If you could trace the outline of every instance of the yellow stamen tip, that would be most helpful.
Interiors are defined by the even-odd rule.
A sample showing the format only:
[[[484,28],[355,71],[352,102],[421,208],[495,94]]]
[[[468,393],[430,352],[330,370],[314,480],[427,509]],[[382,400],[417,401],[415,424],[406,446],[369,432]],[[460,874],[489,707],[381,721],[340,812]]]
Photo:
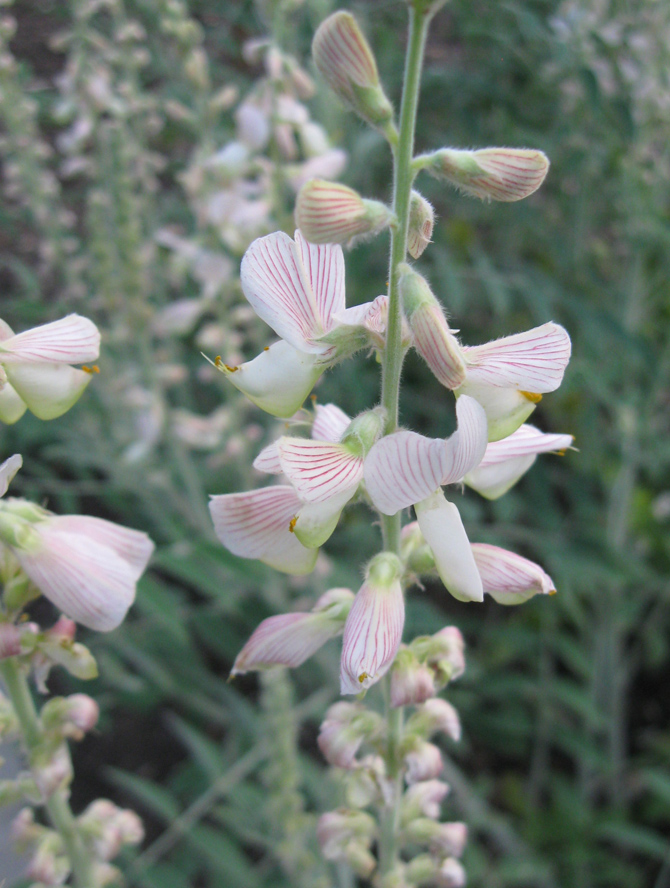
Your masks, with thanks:
[[[90,366],[82,365],[81,369],[85,372],[89,374],[100,374],[100,369],[98,365],[92,365]]]
[[[270,348],[269,346],[265,346],[263,350],[267,352],[268,350],[269,352]]]
[[[529,392],[525,391],[522,391],[519,393],[533,403],[539,403],[542,399],[542,395],[538,393]]]
[[[294,516],[291,520],[289,524],[289,530],[292,534],[293,533],[298,519],[298,516]]]
[[[365,671],[358,676],[358,682],[362,684],[369,676]]]
[[[557,590],[555,589],[553,589],[548,592],[548,595],[552,596],[557,594]]]

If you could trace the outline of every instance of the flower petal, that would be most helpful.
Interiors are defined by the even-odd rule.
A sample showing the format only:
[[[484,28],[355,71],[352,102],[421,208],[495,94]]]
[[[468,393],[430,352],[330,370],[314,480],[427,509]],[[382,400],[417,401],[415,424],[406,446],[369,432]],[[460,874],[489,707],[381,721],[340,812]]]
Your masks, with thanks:
[[[292,487],[279,485],[248,492],[211,496],[210,511],[218,538],[233,554],[246,558],[255,558],[283,572],[299,575],[309,573],[313,569],[318,552],[304,547],[290,530],[291,521],[297,514],[302,504]]]
[[[294,534],[303,545],[310,549],[318,548],[328,540],[336,528],[342,511],[352,495],[348,489],[323,502],[304,503],[301,507],[293,528]]]
[[[334,404],[321,405],[317,404],[315,407],[315,418],[312,426],[311,437],[316,440],[338,443],[341,439],[349,425],[351,420],[347,414]]]
[[[42,420],[50,420],[60,417],[75,404],[92,379],[91,374],[62,363],[17,363],[6,363],[7,376],[14,390],[35,416]]]
[[[217,365],[235,387],[249,398],[258,407],[274,416],[285,418],[291,417],[301,406],[316,382],[324,371],[325,365],[318,362],[316,355],[301,353],[287,342],[279,341],[267,348],[251,361],[235,367],[229,367],[223,364]]]
[[[457,430],[446,440],[446,468],[441,481],[441,486],[462,480],[463,476],[477,466],[481,462],[487,447],[487,421],[485,412],[481,405],[473,398],[463,395],[457,399],[456,405],[457,423]]]
[[[472,544],[472,551],[482,580],[484,592],[491,595],[498,603],[508,605],[520,604],[538,594],[554,594],[556,590],[553,582],[540,566],[530,560],[501,548],[486,544]]]
[[[282,472],[277,445],[277,440],[264,448],[258,455],[253,463],[253,467],[258,471],[268,474],[281,474]]]
[[[310,439],[283,437],[277,442],[280,462],[283,472],[291,482],[302,499],[307,502],[321,503],[346,492],[352,497],[363,476],[363,459],[351,453],[344,445]]]
[[[258,316],[272,327],[277,334],[299,351],[318,354],[326,351],[326,346],[313,343],[314,338],[324,334],[325,330],[323,318],[301,259],[298,246],[283,232],[276,232],[253,241],[241,263],[241,284],[246,297]],[[335,283],[336,271],[321,271],[321,277],[327,278],[331,275],[331,283]],[[313,273],[320,280],[318,267]]]
[[[276,666],[297,667],[307,660],[330,639],[337,636],[342,630],[342,624],[331,620],[323,614],[303,613],[290,613],[273,616],[261,622],[244,646],[234,663],[231,675],[242,674],[246,672]]]
[[[535,393],[544,393],[553,391],[559,387],[571,355],[571,344],[569,336],[563,327],[551,322],[527,331],[478,346],[463,348],[468,366],[467,379],[473,383],[512,388]]]
[[[37,327],[5,339],[0,344],[0,355],[2,363],[25,362],[78,364],[96,360],[99,356],[100,334],[94,323],[88,319],[76,314],[71,314],[63,319]]]
[[[112,550],[121,558],[128,563],[137,580],[142,575],[154,550],[154,544],[147,534],[103,519],[82,515],[65,515],[50,517],[49,522],[60,532],[76,534],[95,542]]]
[[[19,420],[27,410],[27,406],[9,382],[6,382],[0,390],[0,422],[7,424],[13,424]]]
[[[446,499],[440,491],[422,501],[415,504],[415,508],[419,525],[426,542],[433,552],[438,573],[448,591],[459,601],[483,601],[483,586],[465,530],[457,507]]]
[[[7,491],[9,485],[16,474],[22,465],[22,458],[20,454],[15,454],[3,462],[0,466],[0,497],[4,496]]]
[[[317,245],[308,242],[302,235],[300,230],[295,230],[295,241],[305,273],[315,299],[319,316],[324,329],[328,331],[333,325],[332,316],[336,313],[344,310],[346,306],[345,295],[345,268],[343,252],[339,245],[331,243]]]
[[[373,503],[383,514],[392,515],[400,510],[421,500],[439,488],[449,467],[447,448],[444,439],[430,439],[411,431],[400,431],[384,437],[373,446],[365,462],[364,469],[366,487]]]

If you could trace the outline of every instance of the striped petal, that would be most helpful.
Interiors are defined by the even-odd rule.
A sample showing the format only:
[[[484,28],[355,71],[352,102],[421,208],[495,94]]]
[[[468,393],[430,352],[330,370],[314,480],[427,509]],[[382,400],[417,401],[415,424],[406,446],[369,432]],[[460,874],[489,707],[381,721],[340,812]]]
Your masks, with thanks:
[[[571,435],[547,434],[530,425],[522,425],[517,431],[502,440],[490,443],[480,464],[465,477],[464,482],[488,499],[497,499],[509,490],[533,464],[538,454],[549,452],[562,452],[571,446],[573,439]]]
[[[553,582],[540,566],[529,560],[499,547],[486,544],[472,544],[473,555],[482,580],[484,592],[491,595],[498,603],[508,605],[520,604],[538,594],[554,594],[556,590]]]
[[[20,454],[15,454],[3,462],[0,466],[0,497],[4,496],[7,491],[9,485],[16,474],[22,465],[22,458]]]
[[[49,518],[51,525],[56,527],[59,533],[77,534],[110,549],[129,565],[137,580],[144,573],[155,546],[147,534],[100,518],[82,515],[65,515]]]
[[[332,316],[345,309],[345,268],[343,252],[340,246],[332,243],[318,245],[310,243],[303,237],[300,231],[296,229],[295,240],[305,273],[315,299],[318,312],[324,329],[328,331],[333,327]]]
[[[369,335],[372,345],[377,348],[383,348],[385,343],[388,309],[388,296],[382,294],[373,301],[342,310],[333,317],[338,326],[353,328],[351,330],[362,331]],[[408,332],[406,328],[406,324],[403,319],[403,344],[408,338]]]
[[[466,396],[462,396],[456,401],[457,431],[447,439],[446,444],[447,467],[441,481],[442,486],[462,480],[463,476],[481,463],[487,447],[487,421],[485,412],[481,405],[474,399]]]
[[[440,307],[436,304],[424,304],[412,313],[409,322],[414,339],[415,346],[440,383],[451,390],[456,389],[466,380],[466,368],[461,348],[457,339],[451,331]]]
[[[42,420],[50,420],[60,417],[72,407],[81,396],[92,379],[91,373],[76,369],[65,363],[18,363],[6,363],[7,377],[16,393],[35,416]]]
[[[399,431],[383,438],[374,445],[365,461],[364,472],[367,490],[373,503],[383,514],[391,515],[421,500],[439,488],[449,467],[446,445],[444,439],[430,439],[411,431]]]
[[[76,314],[71,314],[63,319],[43,325],[5,339],[0,342],[0,357],[3,363],[16,362],[77,364],[95,360],[99,357],[100,333],[93,322]]]
[[[312,426],[311,437],[316,440],[337,443],[340,441],[351,421],[350,417],[334,404],[321,405],[315,405],[315,418]]]
[[[468,365],[467,378],[469,382],[536,393],[552,392],[559,387],[571,355],[571,344],[569,334],[559,325],[551,322],[522,333],[500,339],[480,346],[468,347],[464,349],[466,361]]]
[[[433,553],[436,569],[446,588],[458,601],[483,601],[483,586],[465,530],[457,507],[446,499],[440,490],[415,505],[418,523],[425,540]]]
[[[258,471],[268,474],[281,474],[282,471],[277,444],[278,442],[275,441],[263,449],[256,458],[253,463],[253,467]]]
[[[282,470],[289,479],[302,499],[307,502],[320,503],[325,502],[335,496],[344,495],[346,491],[352,497],[363,476],[363,459],[352,454],[344,445],[310,439],[282,437],[278,442],[279,457]]]
[[[298,575],[309,573],[314,567],[318,551],[305,548],[290,530],[292,519],[296,517],[301,505],[301,501],[291,486],[275,486],[242,493],[213,496],[209,504],[217,538],[234,554],[246,558],[255,558],[283,572]]]
[[[253,360],[234,367],[218,363],[217,367],[230,381],[233,385],[259,407],[274,416],[285,418],[291,417],[300,407],[325,369],[325,365],[319,362],[317,356],[300,352],[287,342],[282,340],[273,344],[262,352]]]
[[[325,332],[322,316],[301,258],[298,245],[284,232],[277,232],[253,241],[241,263],[241,283],[245,296],[258,316],[268,324],[282,338],[299,351],[318,354],[325,352],[325,346],[314,344],[313,340]]]

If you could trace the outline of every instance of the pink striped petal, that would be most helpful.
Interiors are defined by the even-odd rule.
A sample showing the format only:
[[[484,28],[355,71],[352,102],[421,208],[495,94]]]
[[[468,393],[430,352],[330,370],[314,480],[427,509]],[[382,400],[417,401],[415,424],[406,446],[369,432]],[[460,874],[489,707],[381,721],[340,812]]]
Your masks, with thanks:
[[[400,645],[404,623],[404,598],[399,580],[383,585],[368,580],[361,588],[355,598],[345,625],[341,663],[341,694],[359,694],[378,681],[391,667]]]
[[[538,594],[554,594],[556,590],[553,582],[541,567],[528,559],[498,547],[486,544],[472,544],[472,551],[482,580],[484,592],[491,595],[498,603],[508,605],[520,604]]]
[[[0,357],[3,363],[16,362],[77,364],[95,360],[99,357],[100,333],[92,321],[76,314],[71,314],[63,319],[34,328],[17,335],[2,340],[0,346]]]
[[[16,474],[22,465],[22,458],[20,454],[15,454],[3,462],[0,466],[0,497],[4,496],[7,491],[9,485]]]
[[[303,237],[300,231],[296,229],[295,240],[304,270],[316,302],[318,314],[327,333],[333,326],[332,316],[345,309],[345,268],[343,252],[339,245],[331,243],[318,245],[310,243]]]
[[[263,449],[258,455],[253,463],[253,467],[258,471],[268,474],[281,474],[282,470],[277,446],[278,442],[275,441]]]
[[[399,431],[383,438],[374,445],[365,461],[364,470],[366,488],[375,507],[384,514],[392,515],[406,507],[420,501],[440,487],[450,465],[445,441],[441,439],[430,439],[411,431]]]
[[[457,339],[451,331],[439,305],[435,304],[423,304],[412,313],[409,322],[414,339],[415,346],[439,382],[446,387],[452,390],[461,386],[466,379],[466,368],[461,348]]]
[[[448,591],[459,601],[483,601],[483,586],[465,530],[457,507],[446,499],[442,493],[438,492],[415,505],[418,523],[425,540],[432,551],[438,573]]]
[[[241,263],[241,283],[245,296],[258,316],[268,324],[281,337],[299,351],[317,354],[323,353],[327,347],[314,343],[314,339],[325,333],[324,319],[302,262],[298,246],[284,232],[277,232],[253,241]],[[316,279],[331,277],[334,284],[335,271],[328,268],[319,269],[317,262],[312,272]]]
[[[311,437],[316,440],[327,441],[333,443],[339,443],[351,421],[350,417],[334,404],[320,405],[315,405],[315,418],[312,426]]]
[[[457,431],[446,440],[446,467],[441,482],[442,486],[462,480],[463,476],[477,466],[481,462],[487,447],[487,421],[485,411],[475,399],[462,395],[456,401]]]
[[[464,349],[466,361],[468,365],[467,378],[469,382],[536,393],[552,392],[559,387],[571,354],[571,344],[569,336],[563,327],[551,322],[522,333],[500,339],[480,346],[468,347]]]
[[[233,554],[246,558],[255,558],[283,572],[299,575],[311,572],[314,566],[318,550],[304,548],[291,531],[291,522],[297,515],[302,504],[293,487],[281,485],[242,493],[211,496],[210,511],[218,538]]]
[[[92,379],[92,374],[75,368],[65,363],[18,362],[6,364],[6,372],[13,389],[34,415],[43,420],[50,420],[60,417],[76,403]]]
[[[384,348],[388,313],[388,297],[382,294],[373,301],[342,310],[334,316],[334,320],[339,326],[352,328],[352,331],[362,329],[368,333],[372,344],[376,348]],[[409,340],[409,334],[406,328],[406,324],[403,319],[403,343]]]
[[[128,564],[137,579],[143,574],[154,549],[154,544],[146,533],[139,531],[99,518],[81,515],[66,515],[50,517],[49,523],[59,533],[75,534],[109,548]]]
[[[344,495],[346,491],[352,497],[363,476],[363,459],[354,455],[343,445],[309,439],[283,437],[278,442],[279,457],[283,472],[289,479],[302,499],[307,502],[320,503],[325,502],[335,496]]]

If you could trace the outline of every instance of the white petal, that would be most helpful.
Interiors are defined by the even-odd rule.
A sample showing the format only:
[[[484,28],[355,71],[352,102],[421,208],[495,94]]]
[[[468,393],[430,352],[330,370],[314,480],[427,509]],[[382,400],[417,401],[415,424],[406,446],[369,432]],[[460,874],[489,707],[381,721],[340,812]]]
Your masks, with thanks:
[[[372,343],[379,348],[384,347],[388,313],[388,296],[380,295],[375,300],[345,309],[337,313],[333,318],[338,326],[349,327],[353,330],[365,330],[370,336]],[[403,325],[403,342],[406,337],[405,325]]]
[[[279,458],[279,453],[277,445],[277,440],[264,448],[258,455],[253,463],[253,467],[258,471],[268,474],[281,474],[282,470]]]
[[[350,417],[334,404],[321,405],[317,404],[315,407],[315,418],[312,426],[311,437],[316,440],[338,443],[351,422]]]
[[[110,631],[121,623],[134,599],[137,571],[108,546],[79,534],[61,531],[50,519],[33,526],[40,537],[41,546],[35,551],[15,550],[15,554],[25,573],[50,601],[70,618],[83,625],[99,631]]]
[[[86,318],[73,314],[60,320],[37,327],[3,340],[0,346],[0,355],[3,363],[16,362],[61,363],[76,364],[95,360],[99,357],[100,334],[94,323]]]
[[[301,406],[326,367],[314,355],[302,353],[283,341],[279,341],[263,351],[254,359],[236,367],[218,366],[230,381],[256,405],[272,415],[283,418],[291,417]]]
[[[552,392],[559,387],[571,354],[570,338],[564,328],[551,322],[522,333],[500,339],[480,346],[468,347],[464,349],[466,361],[468,365],[467,378],[473,383],[513,388],[534,393]]]
[[[317,245],[306,241],[299,230],[295,231],[295,240],[306,276],[312,290],[324,329],[328,331],[333,325],[332,316],[345,309],[345,268],[342,247],[333,243]]]
[[[289,613],[271,617],[261,622],[236,658],[231,674],[234,675],[274,666],[297,667],[307,660],[330,639],[336,637],[342,630],[342,623],[329,619],[325,614],[303,613]]]
[[[352,454],[344,445],[310,439],[283,437],[277,443],[281,468],[303,500],[312,503],[327,502],[331,497],[347,494],[353,496],[363,476],[363,459]]]
[[[399,580],[387,587],[374,585],[369,582],[364,583],[355,598],[345,625],[341,665],[341,694],[358,694],[375,683],[388,671],[394,660],[401,642],[404,619],[404,600]]]
[[[34,415],[43,420],[50,420],[60,417],[74,405],[92,379],[91,374],[62,363],[12,363],[6,365],[8,379],[16,392]]]
[[[457,507],[438,492],[415,505],[418,522],[423,535],[433,553],[438,573],[448,591],[460,601],[483,601],[483,586],[465,530]]]
[[[537,458],[534,454],[511,459],[503,463],[480,467],[467,474],[464,480],[467,485],[478,492],[482,496],[490,500],[498,499],[506,493],[532,466]]]
[[[9,382],[6,382],[4,386],[0,389],[0,422],[7,424],[13,424],[19,420],[27,410],[27,406]]]
[[[15,454],[3,462],[0,466],[0,497],[4,496],[12,480],[22,465],[22,458],[20,454]]]
[[[342,510],[351,497],[351,491],[345,490],[344,492],[334,496],[325,502],[304,503],[301,507],[293,530],[295,535],[302,544],[310,549],[318,548],[326,542],[337,527]]]
[[[297,245],[284,232],[277,232],[253,241],[244,257],[241,266],[241,282],[244,293],[257,315],[272,327],[278,335],[300,351],[311,353],[323,353],[327,347],[313,343],[314,338],[324,334],[325,330],[320,311],[301,261]]]
[[[521,603],[538,594],[554,594],[556,590],[553,582],[541,567],[528,559],[498,547],[486,544],[472,544],[472,550],[483,584],[484,592],[489,594],[500,604],[512,605]]]
[[[233,554],[246,558],[256,558],[281,571],[298,575],[308,573],[313,569],[318,554],[317,549],[306,549],[289,529],[302,504],[292,487],[280,485],[248,492],[215,496],[211,497],[210,510],[218,538]]]
[[[462,480],[463,476],[477,466],[481,461],[486,451],[488,439],[486,413],[480,404],[473,398],[463,395],[457,399],[456,405],[457,423],[457,431],[446,440],[446,455],[447,459],[446,468],[441,481],[442,486]]]
[[[456,392],[457,398],[468,396],[476,399],[485,411],[488,424],[488,441],[497,441],[513,434],[530,415],[534,410],[542,396],[510,388],[505,388],[484,384],[474,383],[468,378],[462,387]]]
[[[441,439],[430,439],[413,432],[401,431],[383,438],[374,445],[365,461],[364,471],[366,487],[374,505],[384,514],[393,515],[403,508],[418,502],[439,488],[449,467],[446,442]]]
[[[143,574],[154,549],[154,544],[146,533],[139,531],[99,518],[81,515],[63,515],[49,519],[50,524],[60,532],[76,534],[95,542],[112,550],[128,563],[137,580]]]

